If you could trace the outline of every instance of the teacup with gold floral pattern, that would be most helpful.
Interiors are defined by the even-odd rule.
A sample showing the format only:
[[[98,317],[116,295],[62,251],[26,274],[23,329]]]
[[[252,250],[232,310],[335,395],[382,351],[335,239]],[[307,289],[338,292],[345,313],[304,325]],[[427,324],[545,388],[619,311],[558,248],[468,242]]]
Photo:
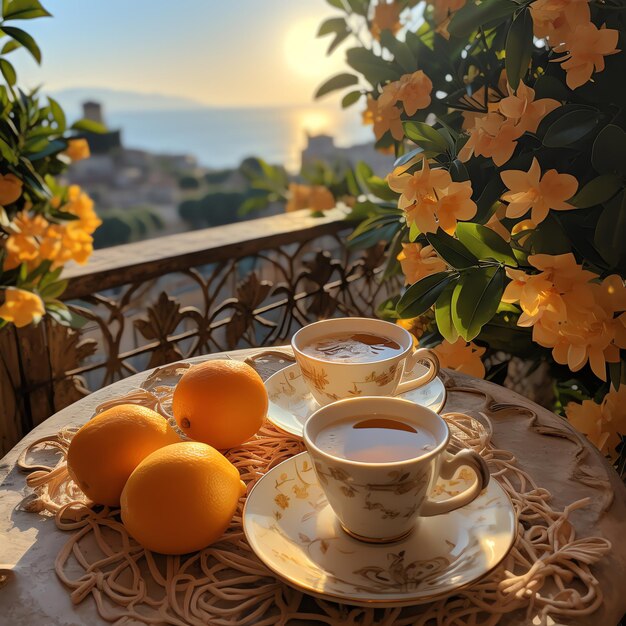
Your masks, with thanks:
[[[429,383],[436,377],[439,370],[439,362],[435,354],[427,349],[415,349],[412,335],[402,327],[379,319],[353,318],[337,318],[319,321],[306,326],[295,333],[291,342],[295,357],[303,376],[315,400],[322,406],[340,399],[361,396],[390,396],[406,392]],[[321,358],[305,352],[307,346],[314,342],[343,333],[358,333],[369,334],[385,338],[397,345],[399,349],[389,358],[380,359],[376,358],[366,362],[347,362],[334,359],[330,356]],[[401,380],[406,372],[411,372],[419,361],[427,363],[428,367],[426,371],[409,380]]]
[[[415,527],[420,517],[438,515],[452,511],[472,502],[488,484],[490,475],[485,461],[474,450],[464,449],[454,455],[446,450],[450,436],[447,424],[438,414],[424,407],[400,398],[362,397],[342,400],[320,408],[309,417],[304,427],[304,441],[321,486],[343,529],[353,537],[367,542],[384,543],[398,540],[408,535]],[[319,444],[319,435],[326,428],[344,420],[374,418],[378,416],[391,416],[411,427],[428,431],[434,443],[428,450],[399,461],[381,462],[358,461],[331,454]],[[445,500],[433,500],[429,496],[439,477],[450,480],[465,466],[477,477],[466,489]]]

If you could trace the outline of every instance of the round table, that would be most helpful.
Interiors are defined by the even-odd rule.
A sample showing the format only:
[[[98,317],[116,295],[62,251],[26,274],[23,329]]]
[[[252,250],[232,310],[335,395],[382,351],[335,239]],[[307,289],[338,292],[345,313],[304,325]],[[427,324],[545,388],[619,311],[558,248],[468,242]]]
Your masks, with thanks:
[[[567,626],[615,626],[626,612],[626,594],[621,592],[626,575],[626,543],[623,539],[626,526],[626,486],[593,446],[564,420],[508,389],[454,372],[445,371],[441,374],[450,392],[442,412],[449,410],[464,411],[481,410],[489,397],[494,431],[493,439],[497,446],[513,451],[520,465],[553,494],[555,507],[561,507],[586,496],[592,500],[588,506],[573,513],[571,519],[578,536],[600,535],[613,543],[612,551],[592,568],[606,595],[604,605],[593,615],[568,622]],[[123,395],[140,384],[150,372],[144,372],[118,382],[94,393],[59,412],[38,426],[0,461],[0,568],[11,568],[15,574],[0,591],[0,625],[23,626],[34,624],[65,624],[75,626],[90,626],[107,623],[99,617],[91,597],[75,607],[68,592],[54,573],[54,558],[67,540],[66,534],[56,529],[53,519],[21,510],[19,505],[28,493],[24,475],[15,467],[18,456],[25,446],[42,437],[54,434],[66,425],[80,425],[89,419],[98,405],[109,399]],[[257,363],[257,370],[265,378],[288,363],[275,360]],[[500,626],[528,626],[524,613],[507,614]],[[229,357],[243,360],[260,350],[243,350],[229,353]],[[191,363],[213,358],[224,358],[223,353],[190,359]],[[498,410],[498,403],[507,404],[508,410]]]

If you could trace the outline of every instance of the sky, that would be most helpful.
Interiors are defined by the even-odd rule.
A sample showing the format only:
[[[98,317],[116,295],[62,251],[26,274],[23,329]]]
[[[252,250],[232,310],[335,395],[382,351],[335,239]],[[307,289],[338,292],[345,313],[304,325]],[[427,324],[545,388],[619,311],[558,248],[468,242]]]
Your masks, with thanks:
[[[42,0],[43,5],[53,14],[54,18],[40,18],[19,24],[35,37],[43,52],[43,61],[40,68],[23,50],[12,53],[21,83],[29,87],[42,84],[47,92],[79,87],[96,87],[164,94],[192,99],[204,104],[218,106],[276,106],[310,103],[316,87],[327,77],[344,69],[343,53],[339,50],[330,59],[324,56],[329,39],[315,39],[315,33],[320,22],[334,11],[324,0]]]

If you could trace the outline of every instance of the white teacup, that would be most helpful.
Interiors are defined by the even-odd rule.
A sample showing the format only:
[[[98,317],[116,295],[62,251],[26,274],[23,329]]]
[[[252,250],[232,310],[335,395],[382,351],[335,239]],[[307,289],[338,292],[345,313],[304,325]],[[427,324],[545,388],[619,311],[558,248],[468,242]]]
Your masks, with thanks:
[[[468,449],[452,454],[446,450],[450,435],[446,422],[437,414],[429,409],[400,398],[363,397],[342,400],[321,408],[311,415],[304,426],[304,442],[313,462],[316,474],[331,506],[345,531],[353,537],[367,542],[382,543],[399,540],[409,534],[415,527],[419,517],[443,514],[467,505],[476,498],[488,484],[490,476],[486,463],[476,452]],[[323,450],[317,445],[316,440],[321,430],[338,421],[353,418],[374,418],[378,416],[391,416],[418,429],[423,429],[433,435],[434,447],[414,458],[389,462],[363,462],[340,457]],[[430,500],[428,496],[439,477],[451,479],[459,468],[467,466],[476,474],[476,478],[466,490],[443,501]]]
[[[414,347],[412,334],[400,326],[378,319],[354,318],[336,318],[315,322],[300,329],[293,336],[291,343],[295,357],[305,380],[314,398],[321,406],[340,399],[361,396],[388,396],[404,393],[428,383],[436,377],[439,370],[439,362],[435,353],[427,349],[418,349]],[[378,335],[396,342],[400,347],[400,352],[390,358],[356,363],[316,357],[305,353],[303,349],[315,342],[330,336],[349,332]],[[418,361],[428,362],[428,371],[410,380],[402,381],[403,373],[412,371]]]

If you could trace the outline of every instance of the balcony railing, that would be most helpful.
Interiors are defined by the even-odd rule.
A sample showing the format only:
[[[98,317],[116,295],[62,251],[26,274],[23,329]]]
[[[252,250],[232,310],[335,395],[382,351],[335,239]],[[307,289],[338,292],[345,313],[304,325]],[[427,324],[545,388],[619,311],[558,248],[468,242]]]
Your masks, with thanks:
[[[314,218],[304,211],[229,225],[96,251],[87,267],[66,270],[69,285],[64,297],[73,312],[87,321],[78,332],[47,320],[38,326],[17,330],[10,326],[0,331],[0,454],[7,450],[35,425],[91,391],[139,371],[184,358],[227,349],[284,344],[296,329],[316,319],[346,315],[373,316],[377,305],[399,286],[392,281],[378,280],[386,259],[381,248],[354,253],[346,248],[343,241],[350,228],[339,212],[331,212],[322,218]]]

